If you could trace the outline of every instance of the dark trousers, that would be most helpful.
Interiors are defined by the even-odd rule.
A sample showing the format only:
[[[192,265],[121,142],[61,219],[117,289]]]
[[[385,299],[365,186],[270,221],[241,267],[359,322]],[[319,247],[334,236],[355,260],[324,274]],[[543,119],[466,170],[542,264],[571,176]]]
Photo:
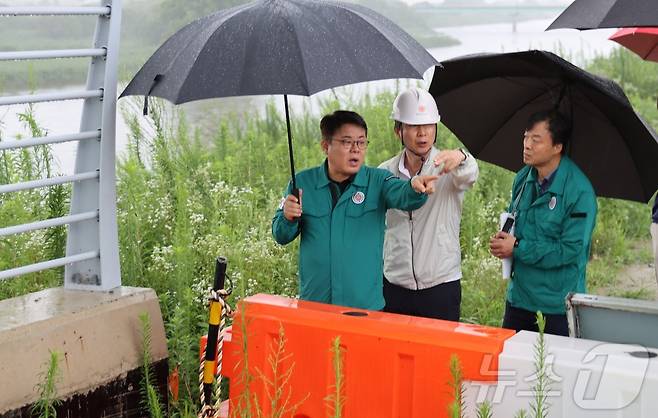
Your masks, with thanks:
[[[383,284],[383,291],[385,302],[384,312],[395,313],[423,317],[448,320],[453,321],[459,321],[460,315],[461,293],[461,282],[458,280],[440,284],[430,288],[418,290],[411,290],[392,284],[384,277]]]
[[[519,308],[513,307],[507,300],[505,308],[505,312],[503,322],[503,328],[512,329],[516,331],[525,330],[538,332],[538,327],[536,321],[536,313]],[[546,324],[544,333],[549,334],[565,336],[569,335],[567,318],[565,314],[544,314]]]

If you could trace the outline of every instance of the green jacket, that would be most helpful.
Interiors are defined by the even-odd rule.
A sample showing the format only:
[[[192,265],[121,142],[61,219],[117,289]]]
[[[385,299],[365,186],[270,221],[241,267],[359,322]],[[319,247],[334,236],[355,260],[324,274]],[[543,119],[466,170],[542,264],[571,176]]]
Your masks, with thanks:
[[[367,167],[363,165],[351,184],[345,189],[332,211],[332,198],[329,186],[329,180],[323,165],[297,173],[297,185],[302,191],[302,221],[287,221],[280,207],[276,212],[272,222],[273,237],[280,244],[287,244],[301,234],[299,257],[300,299],[373,310],[379,310],[385,307],[382,290],[383,278],[383,246],[386,210],[390,208],[414,210],[423,205],[428,196],[415,192],[408,181],[402,181],[386,170]],[[290,184],[286,194],[290,193]]]
[[[510,212],[524,183],[526,184],[519,201],[515,226],[515,236],[520,239],[519,244],[513,251],[513,271],[506,298],[512,306],[534,312],[539,310],[546,314],[565,314],[565,298],[568,292],[586,292],[586,266],[590,252],[592,233],[596,222],[597,206],[595,193],[588,179],[572,160],[563,155],[551,184],[545,193],[540,195],[537,180],[537,170],[528,166],[519,171],[514,181]]]

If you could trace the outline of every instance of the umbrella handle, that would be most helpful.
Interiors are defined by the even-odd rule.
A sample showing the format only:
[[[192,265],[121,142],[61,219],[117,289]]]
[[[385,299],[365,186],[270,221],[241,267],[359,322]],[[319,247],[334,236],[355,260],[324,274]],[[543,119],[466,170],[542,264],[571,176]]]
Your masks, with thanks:
[[[292,139],[290,121],[288,100],[287,95],[284,95],[285,112],[286,118],[287,134],[289,155],[291,175],[292,189],[292,193],[295,197],[299,198],[299,191],[296,185],[293,150],[292,143]]]

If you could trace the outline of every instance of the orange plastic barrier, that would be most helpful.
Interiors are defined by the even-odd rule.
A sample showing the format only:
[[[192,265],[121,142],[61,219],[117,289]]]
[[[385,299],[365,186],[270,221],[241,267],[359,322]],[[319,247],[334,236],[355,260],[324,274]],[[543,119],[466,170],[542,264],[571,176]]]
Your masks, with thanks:
[[[278,405],[297,406],[293,414],[289,412],[282,416],[296,418],[322,418],[333,416],[329,411],[333,403],[327,399],[335,392],[335,357],[331,350],[335,338],[339,336],[342,355],[344,407],[341,416],[345,418],[405,418],[448,417],[448,404],[453,400],[448,384],[451,380],[449,369],[451,355],[456,354],[461,362],[464,380],[491,381],[497,379],[498,356],[506,339],[515,334],[511,330],[361,310],[260,294],[244,299],[239,305],[232,329],[225,338],[222,374],[230,378],[230,411],[246,407],[248,398],[254,412],[254,398],[264,416],[270,416],[276,389],[281,389]],[[279,334],[281,326],[285,337],[284,351],[278,361],[274,361],[280,339]]]

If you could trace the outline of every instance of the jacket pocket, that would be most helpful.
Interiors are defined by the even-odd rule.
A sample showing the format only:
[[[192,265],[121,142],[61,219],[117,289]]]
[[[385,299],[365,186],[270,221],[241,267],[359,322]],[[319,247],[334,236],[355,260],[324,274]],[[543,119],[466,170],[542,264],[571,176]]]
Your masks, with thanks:
[[[328,207],[314,207],[308,208],[302,207],[302,210],[303,216],[308,216],[314,218],[319,218],[328,217],[330,214],[330,208]]]
[[[331,209],[327,206],[325,207],[310,207],[308,208],[302,207],[302,222],[301,226],[305,234],[315,235],[316,233],[321,234],[323,231],[328,230],[330,221]]]
[[[350,199],[347,206],[346,211],[346,216],[352,218],[359,218],[365,216],[369,216],[376,213],[378,208],[378,204],[377,200],[367,201],[361,204],[356,204]]]
[[[454,279],[459,271],[461,258],[460,254],[459,239],[452,233],[443,226],[438,228],[433,236],[429,235],[423,236],[424,240],[415,242],[417,260],[421,262],[417,267],[417,273],[427,279]],[[431,287],[439,283],[433,281],[425,284]]]
[[[542,237],[556,240],[559,239],[562,233],[562,224],[563,223],[545,219],[543,220],[538,220],[538,232],[540,233],[540,237]]]

